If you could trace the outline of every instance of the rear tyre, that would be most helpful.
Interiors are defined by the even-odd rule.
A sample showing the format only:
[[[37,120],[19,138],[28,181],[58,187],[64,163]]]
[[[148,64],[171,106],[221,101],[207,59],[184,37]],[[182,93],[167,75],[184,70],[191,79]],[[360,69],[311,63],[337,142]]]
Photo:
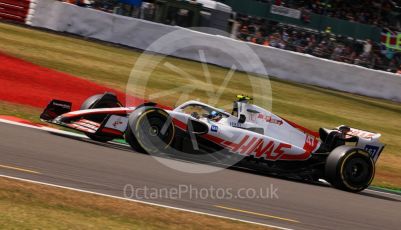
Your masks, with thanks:
[[[100,94],[94,95],[85,100],[82,104],[80,108],[80,110],[92,109],[101,108],[112,108],[121,107],[121,105],[114,94],[108,93],[104,93],[106,94]],[[91,139],[100,142],[106,142],[110,141],[114,139],[114,137],[103,136],[92,134],[86,133],[84,134],[90,138]],[[101,123],[105,119],[106,115],[90,115],[83,118],[99,123]]]
[[[340,146],[333,150],[330,154],[326,160],[325,171],[325,175],[327,180],[335,187],[342,190],[353,192],[358,192],[363,190],[368,187],[371,183],[374,177],[375,173],[375,163],[366,151],[354,147],[348,146]]]
[[[141,152],[145,152],[149,154],[159,154],[168,151],[171,146],[175,136],[175,128],[172,122],[170,115],[165,111],[161,109],[152,107],[144,107],[144,108],[137,110],[130,115],[128,125],[129,123],[126,133],[126,140],[131,146],[135,150]]]

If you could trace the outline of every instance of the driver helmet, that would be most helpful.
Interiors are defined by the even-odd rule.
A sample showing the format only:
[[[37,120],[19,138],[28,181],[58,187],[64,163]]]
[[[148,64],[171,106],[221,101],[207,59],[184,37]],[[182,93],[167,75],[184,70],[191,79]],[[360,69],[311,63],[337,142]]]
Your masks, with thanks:
[[[218,115],[219,114],[215,111],[213,111],[210,113],[210,117],[213,118],[217,117]]]
[[[343,125],[338,128],[338,129],[340,132],[343,138],[345,138],[348,132],[349,133],[351,130],[351,128],[347,126]]]
[[[216,111],[212,111],[209,116],[209,120],[210,119],[216,122],[217,122],[221,119],[221,115],[220,113]]]
[[[343,125],[341,126],[337,129],[341,132],[346,133],[352,130],[351,129],[351,128],[347,126]]]

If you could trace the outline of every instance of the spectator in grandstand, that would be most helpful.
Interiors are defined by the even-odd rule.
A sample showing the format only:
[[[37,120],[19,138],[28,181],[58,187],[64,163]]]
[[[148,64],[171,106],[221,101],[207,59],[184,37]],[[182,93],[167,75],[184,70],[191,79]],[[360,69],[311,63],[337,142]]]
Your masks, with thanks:
[[[141,11],[140,16],[141,19],[149,20],[153,20],[156,14],[156,8],[154,4],[155,3],[152,3],[144,2],[141,7]]]
[[[369,39],[368,38],[365,42],[364,46],[363,55],[368,56],[371,54],[372,48],[372,41]]]
[[[265,39],[262,35],[262,33],[258,31],[258,33],[257,31],[255,35],[251,40],[252,42],[257,44],[264,45],[268,45],[268,43],[266,43],[267,39]]]
[[[247,26],[245,25],[244,25],[240,27],[240,31],[238,35],[237,34],[237,38],[243,41],[250,41],[251,39],[251,34]]]
[[[331,55],[331,59],[337,61],[343,61],[345,48],[343,44],[338,44],[334,49],[332,54]]]

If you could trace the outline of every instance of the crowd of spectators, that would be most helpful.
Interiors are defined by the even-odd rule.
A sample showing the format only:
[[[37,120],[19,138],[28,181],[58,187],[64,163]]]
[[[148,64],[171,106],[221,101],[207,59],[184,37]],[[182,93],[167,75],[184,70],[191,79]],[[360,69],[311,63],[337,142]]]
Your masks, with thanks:
[[[307,54],[322,58],[363,66],[369,68],[377,69],[401,74],[401,53],[386,49],[382,49],[380,44],[376,44],[370,40],[364,41],[352,40],[348,38],[334,35],[329,31],[321,32],[288,25],[280,23],[238,14],[235,20],[239,23],[238,31],[236,35],[238,39],[263,45]],[[357,20],[361,22],[373,24],[378,23],[376,15],[369,9],[359,11],[354,9],[370,8],[361,2],[368,2],[375,5],[377,2],[388,3],[390,0],[368,0],[364,1],[354,0],[305,0],[301,1],[285,0],[260,0],[263,1],[271,1],[275,4],[280,4],[289,7],[303,7],[316,13],[329,15],[349,20]],[[155,15],[155,7],[150,3],[144,3],[139,9],[125,4],[121,4],[119,0],[65,0],[71,3],[127,16],[137,17],[150,20]],[[348,9],[350,5],[357,7]],[[378,9],[373,8],[373,11]]]
[[[353,40],[343,37],[334,35],[328,32],[319,32],[297,27],[287,25],[263,19],[257,19],[245,16],[238,16],[237,20],[239,24],[237,38],[241,40],[267,46],[298,52],[311,55],[322,58],[363,66],[369,68],[377,69],[396,73],[401,71],[401,53],[394,52],[390,53],[381,49],[380,45],[376,44],[370,40],[363,41]]]
[[[304,12],[308,12],[326,16],[355,22],[383,27],[388,27],[397,30],[401,30],[401,1],[397,0],[257,0],[259,1],[266,2],[291,8],[298,9]]]

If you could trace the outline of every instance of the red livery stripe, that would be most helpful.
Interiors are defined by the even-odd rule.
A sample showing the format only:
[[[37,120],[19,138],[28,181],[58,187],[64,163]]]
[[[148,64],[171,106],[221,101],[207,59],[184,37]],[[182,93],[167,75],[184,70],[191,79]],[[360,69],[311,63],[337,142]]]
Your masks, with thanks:
[[[175,118],[173,118],[173,122],[175,126],[185,131],[187,130],[187,124],[186,124],[183,122]]]
[[[296,128],[304,132],[305,133],[312,135],[318,138],[320,136],[318,132],[313,131],[302,126],[288,120],[282,118],[282,119],[295,128]]]
[[[112,134],[114,135],[121,136],[124,134],[118,130],[113,129],[109,128],[104,128],[100,131],[102,132]]]

